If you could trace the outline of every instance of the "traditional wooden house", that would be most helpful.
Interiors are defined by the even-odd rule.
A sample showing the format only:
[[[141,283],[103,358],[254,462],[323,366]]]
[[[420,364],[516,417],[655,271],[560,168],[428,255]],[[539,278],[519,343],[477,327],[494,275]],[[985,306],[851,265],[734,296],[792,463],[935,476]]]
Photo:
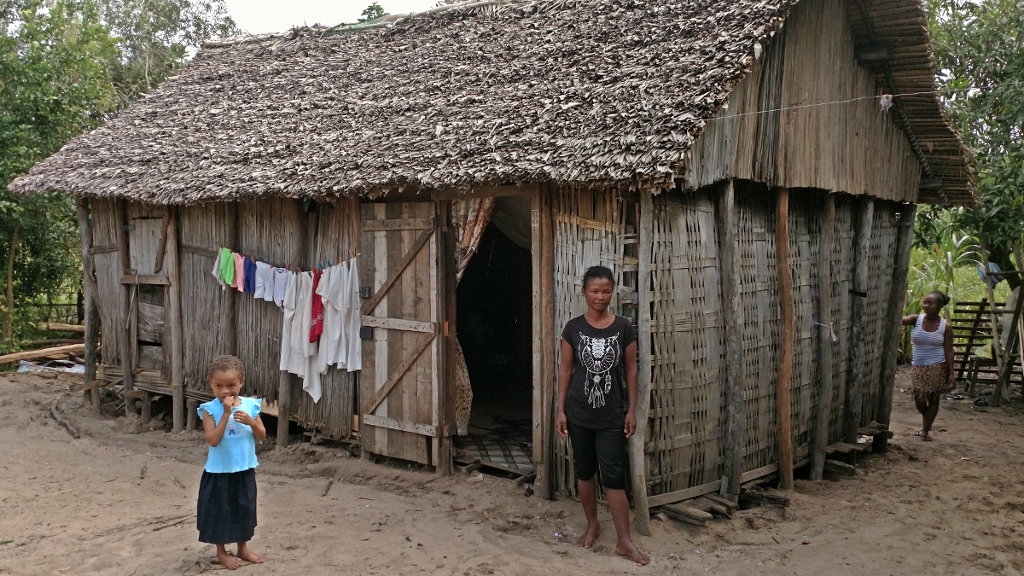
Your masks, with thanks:
[[[207,398],[204,369],[216,353],[236,353],[249,367],[248,387],[280,414],[331,437],[357,439],[365,452],[451,469],[454,437],[480,411],[488,420],[468,430],[478,437],[512,422],[519,426],[541,495],[575,490],[566,444],[551,431],[560,326],[584,309],[579,279],[588,265],[608,264],[619,278],[615,309],[638,324],[642,428],[630,447],[637,509],[716,491],[736,495],[741,483],[811,462],[813,476],[820,476],[827,444],[852,439],[861,425],[889,420],[898,325],[916,202],[972,204],[971,178],[961,143],[938,104],[925,16],[918,0],[509,0],[457,4],[359,31],[312,29],[207,45],[183,71],[101,128],[76,139],[10,186],[20,193],[69,192],[81,200],[84,251],[102,327],[103,378],[175,399],[175,429],[185,426],[185,400]],[[330,369],[317,404],[278,366],[282,313],[273,305],[219,288],[209,272],[221,245],[265,261],[302,266],[357,256],[361,272],[363,370],[351,373]]]

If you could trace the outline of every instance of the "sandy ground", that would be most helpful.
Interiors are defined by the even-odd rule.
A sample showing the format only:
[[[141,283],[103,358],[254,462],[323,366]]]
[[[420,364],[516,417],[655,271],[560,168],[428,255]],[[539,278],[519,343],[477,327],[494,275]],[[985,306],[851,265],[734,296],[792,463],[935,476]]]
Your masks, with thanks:
[[[730,574],[863,574],[867,575],[1018,574],[1024,571],[1024,418],[1019,407],[978,409],[968,402],[946,401],[936,424],[935,441],[927,444],[910,435],[919,423],[907,392],[897,390],[893,429],[896,434],[889,454],[868,457],[854,478],[819,482],[799,481],[789,509],[763,508],[737,512],[732,520],[716,520],[703,529],[654,520],[651,537],[637,537],[638,544],[653,557],[650,566],[638,567],[614,555],[610,516],[601,509],[606,531],[592,552],[566,542],[585,525],[576,502],[523,497],[510,480],[487,476],[477,481],[364,462],[339,450],[300,444],[281,456],[264,450],[258,472],[260,522],[252,546],[267,557],[265,565],[240,567],[240,574],[466,574],[664,574],[672,572]],[[0,574],[190,575],[206,569],[214,548],[198,542],[192,513],[205,450],[200,434],[125,433],[125,420],[102,417],[81,402],[81,394],[66,393],[67,381],[19,375],[0,377]],[[48,415],[53,398],[82,434],[76,441]],[[337,479],[326,496],[322,496],[328,477]],[[907,388],[906,373],[896,385]]]

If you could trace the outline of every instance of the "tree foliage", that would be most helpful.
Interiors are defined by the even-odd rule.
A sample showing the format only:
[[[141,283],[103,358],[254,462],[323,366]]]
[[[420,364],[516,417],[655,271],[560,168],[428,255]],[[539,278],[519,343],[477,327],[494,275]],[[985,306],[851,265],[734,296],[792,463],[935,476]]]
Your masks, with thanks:
[[[16,310],[33,301],[56,299],[80,286],[81,265],[74,202],[69,196],[57,194],[19,197],[6,190],[7,184],[39,161],[59,150],[67,141],[109,119],[115,112],[174,73],[205,39],[239,33],[233,21],[226,15],[222,0],[0,0],[0,235],[0,278],[11,295],[0,294],[4,307],[3,340],[24,330],[30,319],[18,326]]]
[[[381,18],[387,15],[384,10],[378,2],[374,2],[365,8],[364,8],[358,21],[361,22],[367,22]]]
[[[991,259],[1005,269],[1014,269],[1010,255],[1012,244],[1021,239],[1024,226],[1024,13],[1018,0],[925,0],[930,13],[931,38],[939,70],[937,80],[943,92],[947,112],[975,157],[978,185],[977,191],[982,203],[977,209],[953,210],[955,225],[979,237],[991,254]],[[924,213],[918,233],[925,236],[920,244],[934,244],[941,227]]]

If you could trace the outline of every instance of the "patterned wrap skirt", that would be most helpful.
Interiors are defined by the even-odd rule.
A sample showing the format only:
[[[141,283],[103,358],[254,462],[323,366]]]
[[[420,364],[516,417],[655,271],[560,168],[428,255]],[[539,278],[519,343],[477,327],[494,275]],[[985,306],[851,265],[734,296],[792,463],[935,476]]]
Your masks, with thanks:
[[[197,527],[199,531],[199,542],[224,545],[252,540],[257,523],[256,506],[257,493],[255,477],[255,468],[233,473],[211,473],[204,470],[200,484],[197,511]]]
[[[924,366],[913,366],[911,374],[914,391],[929,394],[946,392],[950,390],[948,383],[949,375],[949,368],[946,362]]]

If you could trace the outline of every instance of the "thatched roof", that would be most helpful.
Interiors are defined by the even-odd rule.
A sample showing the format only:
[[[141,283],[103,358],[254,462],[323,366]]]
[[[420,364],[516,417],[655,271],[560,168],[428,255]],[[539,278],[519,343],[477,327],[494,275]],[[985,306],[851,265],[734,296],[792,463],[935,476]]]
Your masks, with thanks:
[[[458,189],[506,183],[545,182],[638,187],[671,187],[675,169],[722,103],[786,16],[794,0],[511,0],[461,4],[364,31],[325,35],[323,30],[299,29],[286,36],[252,38],[205,48],[183,71],[104,126],[78,138],[9,186],[16,192],[66,191],[79,195],[128,198],[151,203],[178,204],[274,195],[309,196],[381,192],[404,186],[432,189]],[[867,0],[891,4],[917,5],[917,0]]]

